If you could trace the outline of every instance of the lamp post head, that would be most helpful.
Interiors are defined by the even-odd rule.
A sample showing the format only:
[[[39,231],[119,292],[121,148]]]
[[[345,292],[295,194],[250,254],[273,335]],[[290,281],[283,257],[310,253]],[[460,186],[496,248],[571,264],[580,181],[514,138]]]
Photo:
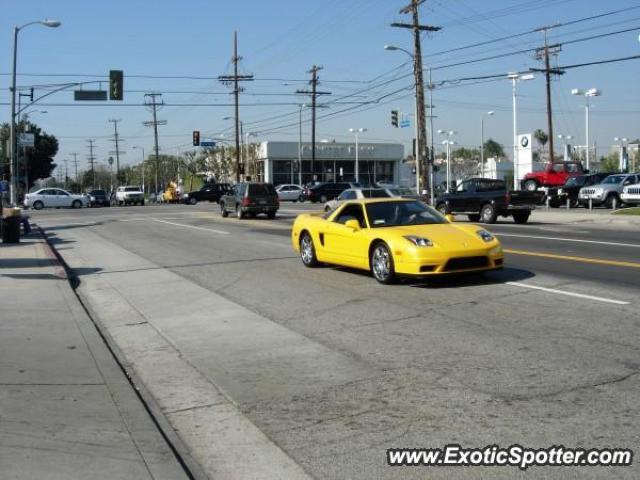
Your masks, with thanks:
[[[591,88],[585,92],[585,96],[591,97],[600,96],[601,96],[602,93],[601,90],[600,90],[596,88]]]
[[[487,115],[492,116],[496,113],[493,111],[489,111],[488,110]]]
[[[437,132],[438,134],[442,134],[446,132],[445,131],[441,129],[438,129]]]
[[[60,26],[61,24],[61,22],[57,20],[47,19],[44,20],[40,22],[40,23],[45,26],[52,28],[56,28]]]
[[[580,89],[572,89],[571,92],[572,95],[584,95],[584,91]]]
[[[393,45],[385,44],[384,46],[384,50],[392,51],[397,50],[399,48]]]

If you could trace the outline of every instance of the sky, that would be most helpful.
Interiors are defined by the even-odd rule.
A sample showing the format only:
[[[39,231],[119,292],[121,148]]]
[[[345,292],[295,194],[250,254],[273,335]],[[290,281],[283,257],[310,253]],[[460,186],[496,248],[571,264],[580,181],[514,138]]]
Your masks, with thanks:
[[[157,115],[168,123],[159,127],[160,150],[168,155],[192,150],[192,130],[199,130],[202,138],[232,138],[233,97],[229,88],[218,81],[217,76],[232,73],[233,32],[237,30],[241,73],[254,75],[241,96],[240,117],[252,141],[298,140],[300,104],[310,100],[293,92],[307,88],[311,65],[320,65],[320,90],[331,93],[318,100],[327,107],[318,110],[317,140],[353,141],[349,128],[366,128],[359,141],[405,143],[408,154],[414,128],[392,128],[390,110],[414,114],[412,63],[403,51],[385,51],[385,43],[413,51],[411,31],[390,27],[390,23],[410,20],[398,12],[409,0],[285,0],[230,2],[195,0],[149,0],[96,2],[73,0],[0,1],[0,122],[9,121],[13,27],[48,17],[63,22],[58,29],[34,24],[20,31],[18,46],[18,87],[35,87],[36,98],[66,84],[89,82],[83,89],[108,88],[109,69],[124,70],[125,80],[124,102],[73,102],[73,85],[30,106],[30,119],[59,140],[58,165],[77,151],[80,169],[87,168],[88,139],[95,139],[95,155],[103,163],[114,149],[112,119],[118,119],[123,164],[137,163],[153,149],[153,130],[142,123],[151,119],[150,110],[144,106],[144,93],[160,92],[165,103]],[[440,31],[422,35],[424,69],[430,69],[433,83],[434,129],[455,130],[454,140],[461,146],[476,147],[480,144],[480,118],[490,110],[496,113],[485,117],[485,139],[491,137],[503,144],[507,152],[512,144],[512,84],[503,74],[542,67],[532,51],[516,53],[542,46],[544,38],[538,27],[561,24],[548,32],[549,44],[563,43],[561,52],[551,62],[563,66],[640,55],[640,3],[636,0],[428,0],[420,7],[421,23],[441,27]],[[640,60],[569,69],[552,83],[554,134],[573,135],[572,144],[585,144],[584,98],[570,95],[573,88],[602,90],[602,96],[591,99],[591,139],[597,143],[600,156],[611,150],[614,137],[640,138]],[[529,133],[538,128],[547,130],[544,76],[537,74],[536,79],[518,84],[518,133]],[[302,141],[310,141],[309,109],[303,108]],[[497,75],[491,79],[459,81],[464,78]],[[630,31],[582,41],[586,38],[623,30]],[[442,139],[437,133],[434,140],[439,148]]]

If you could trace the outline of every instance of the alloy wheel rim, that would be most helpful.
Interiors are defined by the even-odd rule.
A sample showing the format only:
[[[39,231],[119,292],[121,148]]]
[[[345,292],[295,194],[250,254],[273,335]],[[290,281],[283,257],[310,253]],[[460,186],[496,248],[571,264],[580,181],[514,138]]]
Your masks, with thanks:
[[[385,279],[389,275],[390,271],[390,266],[389,255],[386,249],[382,247],[378,247],[374,252],[373,261],[373,268],[375,276],[380,279]]]
[[[310,238],[307,236],[305,236],[302,241],[302,246],[301,253],[302,259],[305,264],[307,264],[311,261],[313,253],[312,252],[312,246]]]

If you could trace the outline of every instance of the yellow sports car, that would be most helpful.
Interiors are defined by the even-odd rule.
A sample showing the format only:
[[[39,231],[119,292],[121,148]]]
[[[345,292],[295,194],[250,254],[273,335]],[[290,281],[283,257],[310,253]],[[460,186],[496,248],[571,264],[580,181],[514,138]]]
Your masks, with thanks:
[[[291,239],[293,247],[299,253],[305,266],[314,267],[323,262],[371,271],[378,282],[391,284],[398,274],[419,277],[464,272],[471,272],[500,269],[503,265],[503,252],[500,242],[488,231],[476,225],[452,223],[453,218],[444,216],[422,202],[410,199],[384,198],[350,201],[327,213],[299,215],[294,222]]]

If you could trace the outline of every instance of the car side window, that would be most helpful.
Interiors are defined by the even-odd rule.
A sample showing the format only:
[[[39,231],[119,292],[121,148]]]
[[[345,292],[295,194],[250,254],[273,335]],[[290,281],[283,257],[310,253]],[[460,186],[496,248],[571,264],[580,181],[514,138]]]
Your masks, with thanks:
[[[338,198],[340,199],[338,200],[349,200],[356,199],[357,197],[356,192],[352,190],[349,190],[342,192]]]
[[[469,181],[465,181],[458,185],[455,191],[458,193],[463,193],[468,191],[469,184],[470,182]]]
[[[345,224],[349,220],[356,219],[362,228],[366,228],[366,224],[363,210],[361,205],[355,204],[349,204],[344,207],[338,214],[334,220],[335,223]]]

